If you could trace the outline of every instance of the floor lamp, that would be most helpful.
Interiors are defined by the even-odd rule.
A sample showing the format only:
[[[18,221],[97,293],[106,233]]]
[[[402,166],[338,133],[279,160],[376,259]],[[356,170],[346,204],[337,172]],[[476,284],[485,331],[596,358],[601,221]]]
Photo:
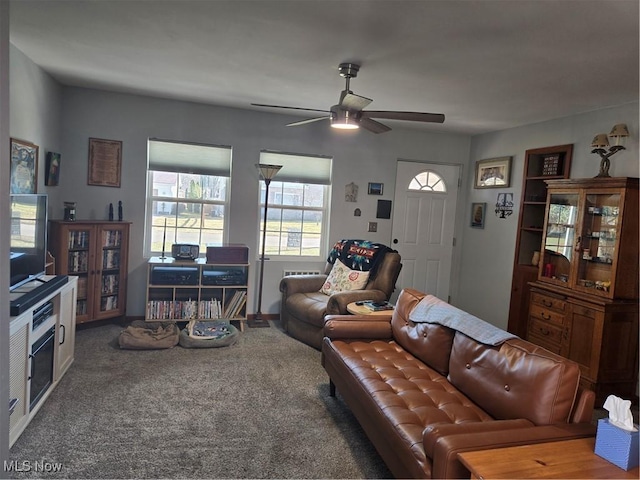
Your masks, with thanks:
[[[262,302],[265,251],[266,243],[267,217],[269,194],[269,186],[271,181],[282,167],[281,165],[257,164],[256,166],[258,169],[261,177],[264,181],[266,186],[265,195],[263,226],[262,244],[260,260],[260,270],[257,311],[255,313],[254,318],[248,321],[249,327],[268,327],[270,326],[267,320],[263,319],[261,310]]]

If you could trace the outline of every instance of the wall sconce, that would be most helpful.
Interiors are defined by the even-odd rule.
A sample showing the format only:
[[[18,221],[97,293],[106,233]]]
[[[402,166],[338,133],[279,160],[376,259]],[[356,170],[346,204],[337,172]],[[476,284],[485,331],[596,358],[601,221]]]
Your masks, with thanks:
[[[605,134],[599,134],[594,137],[591,146],[594,148],[591,153],[596,153],[601,156],[600,171],[596,177],[610,177],[609,172],[610,162],[609,158],[618,151],[626,149],[622,144],[624,142],[624,138],[629,136],[629,132],[626,124],[615,124],[609,135]],[[615,140],[615,144],[610,147],[608,136]]]
[[[503,219],[511,215],[512,215],[514,203],[513,202],[513,193],[502,193],[497,195],[497,201],[495,205],[495,213],[497,217]]]

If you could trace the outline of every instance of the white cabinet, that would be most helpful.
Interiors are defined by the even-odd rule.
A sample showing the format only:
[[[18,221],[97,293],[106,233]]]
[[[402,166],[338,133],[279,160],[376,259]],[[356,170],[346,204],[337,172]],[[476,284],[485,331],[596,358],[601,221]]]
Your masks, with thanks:
[[[45,295],[18,315],[10,318],[10,357],[9,361],[10,407],[9,441],[11,446],[15,442],[71,365],[74,356],[77,277],[69,277],[67,283]],[[41,284],[36,281],[21,287],[10,295],[11,300],[17,299],[20,295]],[[44,339],[51,338],[50,332],[53,332],[53,339],[45,343]],[[43,280],[50,280],[53,276],[44,276]],[[47,312],[39,316],[38,312]]]

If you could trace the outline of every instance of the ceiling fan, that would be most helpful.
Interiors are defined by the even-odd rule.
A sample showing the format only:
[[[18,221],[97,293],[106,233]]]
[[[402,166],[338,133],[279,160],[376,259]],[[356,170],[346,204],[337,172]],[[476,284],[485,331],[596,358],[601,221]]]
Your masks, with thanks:
[[[287,126],[298,126],[329,119],[332,127],[344,129],[356,129],[360,127],[377,134],[388,131],[392,129],[372,118],[383,119],[438,123],[443,123],[445,118],[443,114],[395,111],[376,111],[364,110],[373,100],[368,98],[354,94],[350,89],[350,79],[356,77],[361,65],[350,63],[341,63],[339,67],[339,74],[346,79],[345,89],[341,92],[339,102],[328,110],[323,110],[307,108],[252,103],[253,106],[299,110],[324,113],[325,115],[294,122],[287,124]]]

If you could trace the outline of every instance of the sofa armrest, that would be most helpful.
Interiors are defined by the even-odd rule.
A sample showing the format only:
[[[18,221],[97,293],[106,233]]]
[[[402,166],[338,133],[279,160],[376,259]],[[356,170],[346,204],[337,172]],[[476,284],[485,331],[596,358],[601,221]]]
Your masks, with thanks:
[[[464,432],[442,436],[435,441],[432,451],[432,478],[469,478],[470,473],[458,459],[458,453],[464,452],[502,448],[506,447],[568,440],[595,436],[596,426],[590,423],[582,423],[578,424],[562,424],[509,429],[494,431],[489,435],[485,432],[478,432],[474,433]]]
[[[350,303],[363,300],[370,300],[376,302],[382,302],[387,300],[386,294],[379,290],[353,290],[349,291],[338,292],[331,295],[327,304],[327,314],[347,314],[347,305]]]
[[[391,322],[391,313],[389,316],[383,315],[359,316],[325,316],[324,336],[333,339],[388,339],[392,337]]]
[[[301,293],[316,292],[320,290],[328,275],[319,274],[321,275],[294,275],[283,277],[280,283],[280,291],[287,295],[292,295],[296,293]]]
[[[534,427],[533,423],[525,419],[514,419],[510,420],[503,420],[483,422],[469,422],[453,424],[438,424],[427,426],[423,432],[423,445],[425,450],[425,454],[430,458],[434,458],[434,447],[436,443],[440,438],[451,435],[494,432],[519,428]]]

